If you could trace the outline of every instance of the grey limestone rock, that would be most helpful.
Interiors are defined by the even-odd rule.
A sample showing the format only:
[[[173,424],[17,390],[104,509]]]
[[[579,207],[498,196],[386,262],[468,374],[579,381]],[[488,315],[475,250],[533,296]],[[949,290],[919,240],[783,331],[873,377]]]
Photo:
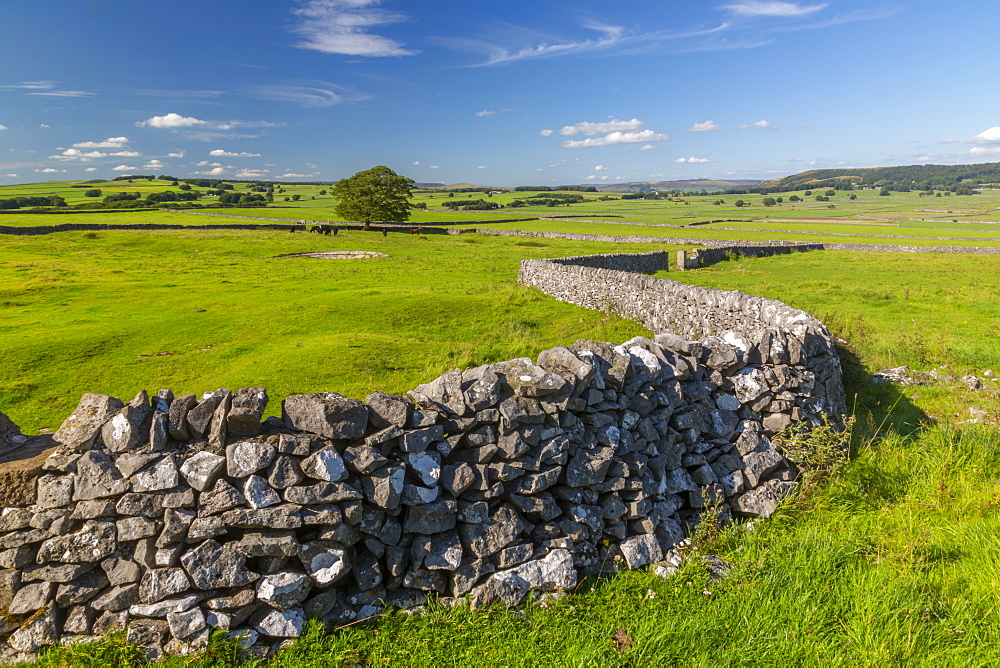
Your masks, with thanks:
[[[434,534],[455,529],[457,517],[457,504],[454,500],[443,499],[432,503],[410,506],[404,524],[404,529],[407,533]]]
[[[128,452],[148,443],[148,421],[152,415],[152,411],[147,393],[144,389],[138,393],[135,398],[125,406],[114,413],[108,421],[103,424],[101,431],[101,437],[104,444],[111,452],[122,453]]]
[[[490,366],[486,365],[467,370],[462,373],[461,386],[465,403],[473,411],[481,411],[493,408],[499,402],[500,386],[500,378]]]
[[[105,395],[88,393],[82,396],[75,410],[62,424],[53,436],[54,440],[73,450],[81,451],[90,449],[94,444],[105,422],[116,412],[125,406],[119,399]]]
[[[36,498],[36,505],[42,508],[59,508],[67,506],[72,502],[74,478],[69,476],[44,475],[38,478]]]
[[[351,470],[361,474],[369,474],[385,465],[388,460],[376,449],[367,445],[346,448],[342,455],[345,463]]]
[[[131,485],[119,474],[111,458],[102,451],[88,451],[81,456],[76,465],[77,470],[74,485],[73,500],[77,501],[111,497],[119,495],[127,491]]]
[[[245,557],[237,552],[232,545],[221,545],[210,538],[181,556],[181,564],[191,579],[193,586],[202,590],[208,590],[231,587],[243,587],[257,580],[259,575],[249,570],[246,566]]]
[[[200,492],[208,490],[227,463],[227,458],[204,450],[186,458],[180,467],[180,472],[191,487]]]
[[[290,396],[282,402],[283,418],[287,427],[335,439],[347,439],[363,436],[368,423],[368,409],[363,403],[332,392]]]
[[[560,391],[566,386],[567,381],[557,374],[547,371],[526,358],[493,364],[492,369],[503,377],[504,382],[511,387],[516,395],[523,397],[543,397]]]
[[[137,493],[161,491],[176,487],[179,481],[177,467],[172,456],[168,455],[153,466],[137,473],[131,478],[133,489]]]
[[[257,475],[250,475],[245,479],[243,487],[243,494],[248,504],[252,508],[257,509],[264,508],[275,505],[281,502],[281,498],[277,492],[269,486],[265,479]]]
[[[409,398],[377,392],[366,397],[365,402],[368,408],[370,425],[375,429],[381,430],[392,426],[403,428],[407,426],[413,409],[413,403]]]
[[[250,475],[268,466],[274,459],[276,452],[275,447],[269,443],[255,440],[236,442],[226,447],[226,458],[227,474],[234,478],[242,478]]]
[[[223,479],[218,479],[211,490],[203,492],[198,500],[201,515],[210,515],[226,511],[246,503],[246,499],[241,492]]]
[[[462,374],[457,368],[444,374],[430,383],[420,385],[408,393],[421,409],[428,408],[454,415],[464,415],[467,407],[462,393]]]
[[[139,584],[139,599],[145,603],[155,603],[186,591],[190,588],[191,582],[182,568],[163,568],[161,569],[150,569],[145,572]]]
[[[730,505],[733,511],[740,515],[768,518],[773,514],[784,495],[794,488],[795,483],[776,480],[770,480],[756,488],[730,499]]]
[[[288,610],[280,610],[267,608],[256,615],[253,624],[254,630],[268,636],[282,638],[295,638],[302,635],[305,625],[306,619],[301,608],[295,608]]]
[[[493,511],[486,521],[476,524],[471,524],[463,522],[458,525],[459,532],[464,546],[474,555],[479,558],[486,558],[510,544],[515,538],[528,528],[528,525],[515,510],[502,506]]]
[[[168,433],[170,437],[178,441],[187,441],[190,436],[187,421],[187,416],[189,412],[197,403],[197,398],[195,394],[188,394],[176,398],[171,402],[168,414]]]
[[[339,482],[347,479],[348,473],[345,463],[339,452],[332,446],[328,446],[319,450],[302,460],[300,465],[303,473],[310,478],[332,482]]]
[[[663,557],[661,549],[655,537],[651,534],[642,534],[623,541],[619,544],[619,550],[628,568],[634,570],[649,564],[661,561]]]
[[[35,652],[42,647],[52,645],[58,642],[59,632],[57,614],[53,608],[43,614],[31,619],[23,626],[8,637],[7,644],[15,650],[23,652]]]
[[[135,605],[138,601],[139,595],[139,585],[134,583],[111,587],[89,602],[89,606],[95,610],[99,611],[120,612],[124,611]]]
[[[300,559],[306,572],[318,586],[324,587],[330,585],[339,580],[351,570],[351,562],[347,551],[341,546],[333,542],[315,541],[303,546],[299,554]]]
[[[115,523],[110,519],[88,520],[79,531],[50,538],[44,541],[39,548],[37,560],[40,564],[53,561],[73,563],[98,562],[112,554],[116,550],[117,542]]]
[[[200,401],[189,410],[185,417],[188,437],[194,439],[206,437],[211,426],[213,417],[220,404],[232,394],[226,389],[220,389],[214,392],[205,393]]]
[[[599,447],[588,450],[581,450],[569,460],[566,470],[566,484],[572,487],[582,487],[599,484],[605,480],[615,450],[610,447]]]
[[[166,620],[170,631],[174,638],[181,639],[185,639],[206,628],[206,621],[203,611],[198,607],[194,607],[188,610],[180,612],[169,612],[166,616]]]
[[[49,604],[53,597],[56,589],[56,583],[45,581],[26,585],[17,590],[7,610],[10,614],[19,615],[33,613]]]
[[[258,599],[270,606],[279,610],[288,610],[294,608],[300,604],[308,597],[313,585],[312,580],[304,574],[292,571],[282,571],[261,577],[256,587]]]
[[[254,387],[239,389],[233,397],[231,408],[226,418],[228,435],[241,437],[256,436],[260,431],[260,422],[268,402],[268,396],[265,388]]]

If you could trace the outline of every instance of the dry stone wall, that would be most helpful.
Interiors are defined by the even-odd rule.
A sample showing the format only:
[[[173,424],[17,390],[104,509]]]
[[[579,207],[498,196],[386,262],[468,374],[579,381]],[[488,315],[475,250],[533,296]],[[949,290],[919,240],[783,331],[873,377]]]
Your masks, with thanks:
[[[771,437],[796,421],[810,422],[843,405],[835,358],[821,325],[794,309],[756,298],[665,290],[651,279],[607,267],[647,270],[666,259],[666,253],[524,263],[521,280],[590,305],[611,297],[632,309],[652,308],[651,322],[678,322],[685,309],[697,324],[616,345],[585,340],[523,358],[445,374],[403,396],[375,393],[362,402],[330,392],[296,395],[283,400],[279,417],[264,418],[269,398],[263,387],[177,396],[165,389],[150,397],[144,390],[127,403],[107,395],[87,394],[54,435],[57,446],[27,499],[0,512],[0,627],[9,658],[73,636],[88,637],[119,626],[152,656],[203,648],[212,629],[220,629],[259,649],[300,634],[308,617],[338,626],[377,614],[388,606],[414,607],[428,596],[469,597],[474,605],[520,603],[529,593],[571,590],[581,578],[659,563],[688,533],[708,504],[723,517],[769,517],[797,474]],[[684,332],[721,327],[724,321],[741,331],[694,340]],[[678,305],[670,319],[654,300],[672,297]],[[587,285],[624,280],[620,292]],[[9,439],[20,437],[16,425],[0,420]]]

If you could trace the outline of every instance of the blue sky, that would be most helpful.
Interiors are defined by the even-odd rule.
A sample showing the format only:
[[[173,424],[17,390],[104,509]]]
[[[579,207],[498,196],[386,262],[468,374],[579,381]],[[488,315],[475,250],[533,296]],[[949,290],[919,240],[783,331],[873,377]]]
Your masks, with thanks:
[[[0,183],[107,177],[135,173],[283,180],[335,180],[382,163],[420,182],[471,182],[484,185],[575,184],[694,178],[762,179],[822,167],[1000,161],[1000,50],[996,49],[1000,4],[977,1],[840,0],[793,2],[771,0],[507,2],[364,0],[229,0],[156,2],[128,0],[3,0],[0,14]]]

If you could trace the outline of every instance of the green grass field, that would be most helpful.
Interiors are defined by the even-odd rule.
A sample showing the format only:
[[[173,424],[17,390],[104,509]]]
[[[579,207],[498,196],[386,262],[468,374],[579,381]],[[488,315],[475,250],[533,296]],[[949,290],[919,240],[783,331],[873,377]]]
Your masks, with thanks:
[[[985,666],[1000,663],[1000,517],[996,490],[1000,480],[1000,406],[994,372],[1000,372],[1000,279],[991,256],[823,251],[755,259],[735,259],[690,272],[662,274],[693,284],[765,295],[811,312],[849,343],[842,352],[853,414],[852,455],[829,479],[808,480],[772,520],[727,529],[698,541],[698,552],[717,554],[734,567],[730,577],[715,583],[697,559],[666,581],[644,570],[582,585],[567,598],[514,611],[432,607],[426,615],[390,614],[373,624],[310,633],[267,665],[700,666],[872,665]],[[279,232],[115,231],[0,238],[0,408],[30,433],[58,426],[84,391],[108,392],[128,399],[139,389],[173,388],[176,393],[249,385],[267,385],[274,403],[292,392],[331,390],[360,398],[373,390],[404,391],[448,369],[527,355],[583,337],[619,342],[644,331],[634,323],[568,305],[514,283],[520,259],[602,252],[644,252],[660,246],[472,235],[388,235],[345,231],[335,237]],[[54,649],[38,662],[46,666],[142,665],[137,656],[113,636],[100,645]],[[988,388],[974,392],[957,382],[902,388],[869,383],[871,371],[904,364],[957,377],[971,372],[984,379]],[[509,227],[608,233],[677,236],[671,228],[540,221]],[[330,249],[379,250],[390,259],[355,261],[275,258],[277,254]],[[231,666],[239,663],[231,647],[218,641],[204,656],[170,659],[165,665]],[[860,217],[837,223],[800,223],[852,231],[939,230],[944,223],[859,225]],[[987,196],[959,197],[968,220],[993,216]],[[652,205],[721,210],[704,204],[644,203],[650,222],[675,223],[673,214],[656,214]],[[928,198],[891,196],[911,217],[927,216]],[[109,215],[195,219],[205,217],[153,212]],[[616,203],[597,202],[557,210],[571,213]],[[877,194],[864,190],[858,199],[888,207]],[[979,424],[964,424],[972,408],[986,413]],[[17,213],[0,219],[44,218]],[[722,234],[695,227],[683,233]]]

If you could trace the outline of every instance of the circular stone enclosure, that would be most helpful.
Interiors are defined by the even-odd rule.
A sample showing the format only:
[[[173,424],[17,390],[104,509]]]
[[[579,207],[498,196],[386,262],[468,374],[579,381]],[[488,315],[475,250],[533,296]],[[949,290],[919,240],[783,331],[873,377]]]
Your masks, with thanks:
[[[371,251],[320,251],[314,252],[277,255],[280,258],[297,258],[304,257],[320,259],[350,260],[355,259],[389,258],[389,254]]]

